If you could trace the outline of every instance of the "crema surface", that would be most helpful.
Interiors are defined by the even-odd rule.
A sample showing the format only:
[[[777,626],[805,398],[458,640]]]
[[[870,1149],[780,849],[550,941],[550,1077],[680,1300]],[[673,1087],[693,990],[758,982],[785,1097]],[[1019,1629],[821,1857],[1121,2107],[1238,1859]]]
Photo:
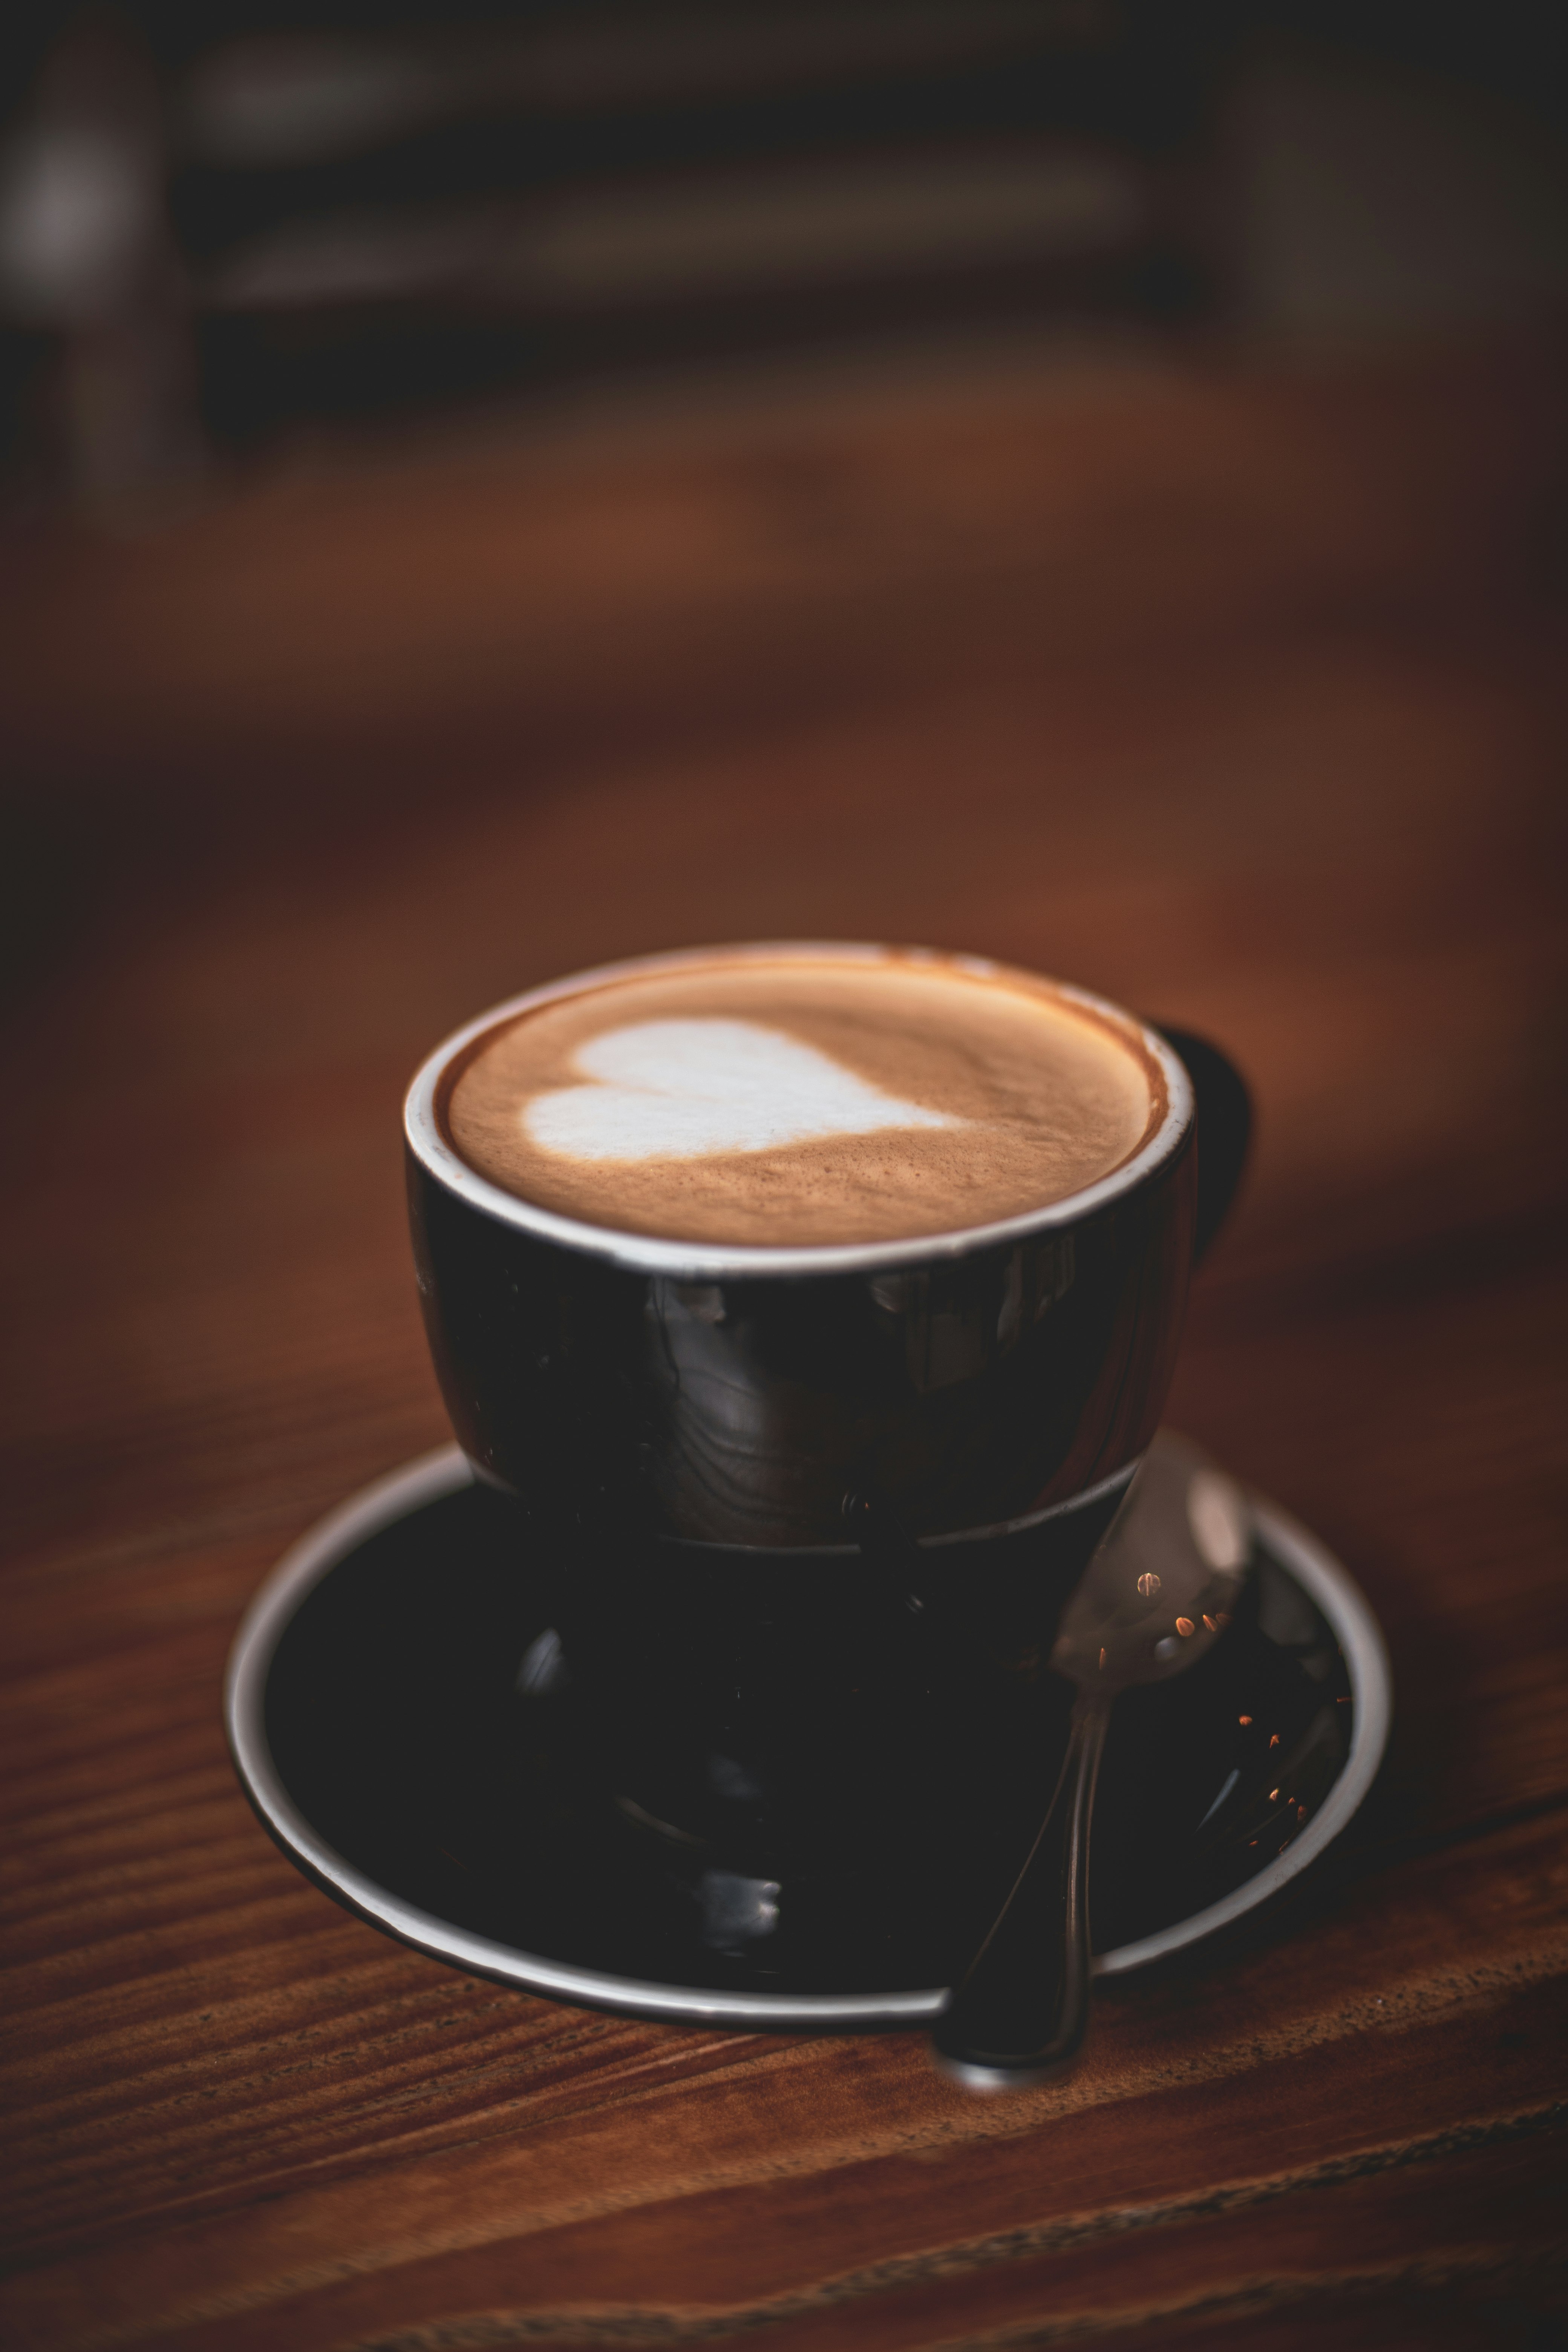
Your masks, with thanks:
[[[762,1246],[826,1245],[926,1236],[1001,1220],[1064,1199],[1112,1172],[1137,1151],[1164,1113],[1163,1082],[1135,1034],[1019,975],[980,975],[940,960],[890,954],[879,959],[716,957],[642,975],[614,978],[496,1024],[460,1061],[445,1094],[441,1118],[455,1150],[479,1174],[526,1202],[595,1225],[668,1239]]]

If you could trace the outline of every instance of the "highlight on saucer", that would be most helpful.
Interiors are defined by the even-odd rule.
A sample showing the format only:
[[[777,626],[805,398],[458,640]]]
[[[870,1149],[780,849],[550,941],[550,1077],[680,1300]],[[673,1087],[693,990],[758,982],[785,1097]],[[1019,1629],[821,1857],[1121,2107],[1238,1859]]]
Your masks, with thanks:
[[[541,1093],[522,1105],[521,1124],[534,1146],[574,1160],[628,1161],[758,1152],[837,1136],[862,1135],[890,1129],[948,1129],[968,1125],[963,1118],[894,1096],[859,1076],[817,1047],[752,1020],[707,1018],[646,1021],[606,1031],[578,1048],[572,1063],[586,1082]]]

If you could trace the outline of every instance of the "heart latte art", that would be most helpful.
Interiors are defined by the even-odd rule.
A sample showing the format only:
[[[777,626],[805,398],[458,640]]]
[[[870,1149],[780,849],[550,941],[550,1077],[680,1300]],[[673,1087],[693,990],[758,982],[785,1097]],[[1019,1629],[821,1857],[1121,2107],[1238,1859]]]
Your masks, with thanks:
[[[677,1240],[784,1246],[915,1238],[990,1223],[1067,1198],[1131,1158],[1163,1113],[1162,1079],[1135,1033],[1035,981],[931,958],[841,956],[825,951],[714,953],[589,983],[496,1023],[458,1065],[443,1108],[453,1148],[479,1174],[524,1200],[589,1223]]]
[[[605,1032],[576,1052],[574,1066],[593,1083],[544,1092],[524,1104],[521,1116],[526,1134],[541,1150],[573,1159],[625,1162],[756,1152],[835,1137],[868,1134],[893,1128],[942,1129],[964,1124],[954,1116],[885,1094],[812,1045],[752,1022],[710,1018],[642,1023]]]

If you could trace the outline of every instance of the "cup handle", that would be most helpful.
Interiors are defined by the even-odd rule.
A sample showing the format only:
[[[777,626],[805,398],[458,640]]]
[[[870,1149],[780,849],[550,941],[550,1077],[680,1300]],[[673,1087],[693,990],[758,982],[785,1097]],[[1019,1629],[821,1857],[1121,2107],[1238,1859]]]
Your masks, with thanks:
[[[1194,1251],[1194,1263],[1202,1261],[1229,1212],[1245,1168],[1253,1123],[1251,1095],[1237,1066],[1218,1048],[1200,1036],[1161,1024],[1158,1030],[1181,1058],[1192,1080],[1197,1105],[1198,1189]]]

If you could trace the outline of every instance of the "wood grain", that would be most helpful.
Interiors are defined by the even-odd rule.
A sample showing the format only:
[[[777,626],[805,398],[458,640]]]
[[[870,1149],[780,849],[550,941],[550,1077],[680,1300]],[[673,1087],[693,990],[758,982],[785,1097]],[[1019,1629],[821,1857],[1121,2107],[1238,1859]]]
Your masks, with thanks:
[[[1089,2341],[1118,2351],[1550,2346],[1563,2340],[1567,1607],[1563,1568],[1563,934],[1557,898],[1564,626],[1550,534],[1562,488],[1557,355],[1519,348],[1293,376],[1224,364],[880,387],[708,422],[619,423],[353,475],[253,481],[161,532],[109,545],[75,533],[6,553],[12,808],[40,812],[68,885],[5,1013],[5,1083],[24,1141],[5,1177],[4,1897],[6,2000],[4,2340],[46,2351],[756,2341],[783,2352]],[[1390,1634],[1399,1711],[1388,1768],[1342,1847],[1279,1910],[1199,1955],[1101,1991],[1088,2061],[1070,2082],[993,2105],[933,2076],[918,2038],[721,2037],[565,2011],[447,1972],[333,1909],[267,1843],[224,1756],[216,1692],[237,1615],[282,1547],[348,1489],[444,1436],[406,1264],[395,1128],[406,1073],[457,1019],[539,977],[647,946],[785,932],[926,938],[1057,970],[1226,1042],[1257,1085],[1259,1150],[1238,1214],[1196,1294],[1172,1417],[1321,1531],[1355,1569]]]

